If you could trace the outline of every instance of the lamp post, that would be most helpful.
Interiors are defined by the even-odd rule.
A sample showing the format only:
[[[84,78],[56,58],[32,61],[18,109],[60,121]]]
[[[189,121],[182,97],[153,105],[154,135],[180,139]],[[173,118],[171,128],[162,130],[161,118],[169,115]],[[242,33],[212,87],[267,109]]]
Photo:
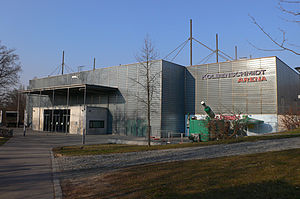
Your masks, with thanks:
[[[83,110],[83,128],[82,141],[82,145],[86,144],[85,143],[86,129],[86,86],[85,84],[84,91],[84,100],[83,105],[84,103],[83,107],[84,105]]]
[[[19,126],[19,109],[20,105],[19,107],[20,103],[20,101],[19,97],[20,99],[19,92],[17,89],[17,129]]]

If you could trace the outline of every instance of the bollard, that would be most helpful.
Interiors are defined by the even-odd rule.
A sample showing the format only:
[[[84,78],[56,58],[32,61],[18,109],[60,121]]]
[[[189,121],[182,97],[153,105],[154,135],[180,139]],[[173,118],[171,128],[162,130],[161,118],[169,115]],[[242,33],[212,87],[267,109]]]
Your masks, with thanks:
[[[183,133],[181,133],[181,143],[183,143]]]
[[[25,138],[26,131],[26,127],[24,123],[23,131],[23,135]]]

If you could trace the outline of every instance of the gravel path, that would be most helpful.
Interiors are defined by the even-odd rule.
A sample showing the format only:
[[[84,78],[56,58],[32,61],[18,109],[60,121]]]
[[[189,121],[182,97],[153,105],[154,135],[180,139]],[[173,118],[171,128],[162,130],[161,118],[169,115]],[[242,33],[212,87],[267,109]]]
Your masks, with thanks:
[[[61,179],[74,178],[104,173],[110,171],[123,168],[130,166],[151,163],[184,160],[199,159],[203,159],[219,157],[237,155],[259,153],[271,151],[278,151],[296,148],[300,148],[300,137],[295,138],[281,139],[269,140],[265,140],[254,142],[247,142],[224,145],[217,145],[201,147],[196,147],[176,149],[161,150],[157,151],[135,152],[117,154],[103,155],[68,157],[62,157],[56,158],[56,162],[59,166]]]

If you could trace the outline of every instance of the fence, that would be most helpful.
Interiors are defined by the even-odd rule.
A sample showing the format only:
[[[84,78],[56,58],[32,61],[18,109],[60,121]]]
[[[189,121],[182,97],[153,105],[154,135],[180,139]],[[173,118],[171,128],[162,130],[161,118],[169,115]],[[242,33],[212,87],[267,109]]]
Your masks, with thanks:
[[[187,142],[187,138],[186,138],[184,133],[171,131],[169,130],[157,130],[156,135],[160,135],[160,137],[152,137],[153,142],[154,141],[161,142],[167,144],[174,143]]]

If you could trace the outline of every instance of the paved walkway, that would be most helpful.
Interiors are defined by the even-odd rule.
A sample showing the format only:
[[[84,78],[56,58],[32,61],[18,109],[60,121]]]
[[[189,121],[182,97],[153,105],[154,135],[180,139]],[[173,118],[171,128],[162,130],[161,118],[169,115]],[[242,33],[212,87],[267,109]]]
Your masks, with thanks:
[[[81,136],[75,135],[68,135],[56,133],[33,133],[29,132],[24,138],[22,133],[22,129],[16,129],[13,137],[5,144],[0,147],[0,199],[24,199],[28,198],[33,199],[53,199],[53,192],[52,173],[51,166],[50,149],[55,146],[78,144],[81,144]],[[87,144],[98,143],[104,143],[110,136],[87,136],[86,142]]]
[[[101,155],[85,156],[63,157],[55,158],[59,165],[61,170],[60,177],[62,179],[68,179],[86,177],[89,175],[95,175],[118,169],[125,168],[129,166],[144,164],[163,162],[184,160],[203,159],[237,155],[259,153],[271,151],[277,151],[298,148],[300,148],[300,137],[296,137],[296,138],[265,140],[254,142],[245,142],[226,145],[216,145],[201,147],[196,147],[173,149],[163,150],[157,151],[135,152],[119,154]]]

